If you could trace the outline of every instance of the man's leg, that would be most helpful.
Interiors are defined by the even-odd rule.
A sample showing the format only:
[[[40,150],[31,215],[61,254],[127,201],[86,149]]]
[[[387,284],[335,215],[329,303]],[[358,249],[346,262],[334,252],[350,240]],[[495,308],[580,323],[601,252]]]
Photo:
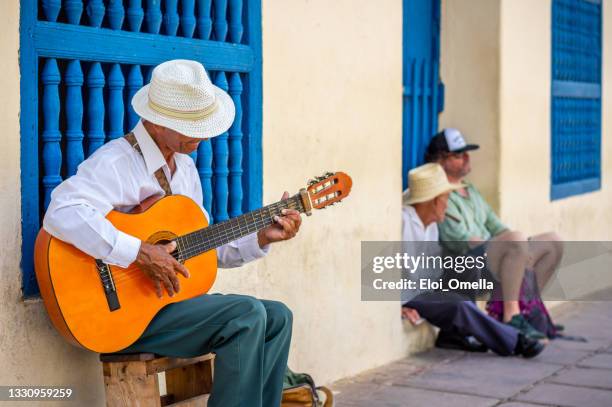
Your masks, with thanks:
[[[280,394],[282,387],[282,377],[278,384],[278,365],[283,363],[283,355],[288,352],[291,329],[291,315],[286,307],[274,306],[269,317],[265,303],[250,296],[213,294],[200,296],[166,306],[156,315],[139,340],[120,352],[148,352],[177,357],[192,357],[211,352],[215,353],[215,376],[209,406],[250,406],[257,407],[271,405],[261,403],[265,386],[276,386],[276,389],[266,389],[266,394],[270,392]],[[270,323],[270,331],[268,331],[268,318],[275,321]],[[272,349],[276,344],[283,349]],[[266,350],[270,350],[270,354],[266,358]]]
[[[290,344],[292,331],[292,313],[286,305],[280,302],[267,300],[261,300],[266,310],[267,317],[266,328],[264,354],[263,402],[262,406],[280,406],[282,395],[282,390],[284,375],[286,370]]]
[[[512,355],[516,347],[519,332],[515,329],[492,318],[484,313],[473,302],[464,300],[461,296],[451,293],[426,293],[416,297],[405,305],[417,310],[421,316],[442,330],[453,332],[458,332],[464,335],[472,335],[497,354],[504,355]]]
[[[469,301],[458,302],[455,312],[454,323],[457,330],[473,336],[497,354],[505,356],[513,354],[515,348],[517,343],[519,331],[508,325],[498,321],[486,314],[473,303]]]
[[[504,322],[510,321],[514,315],[520,314],[519,302],[518,301],[525,268],[529,261],[529,254],[527,240],[521,233],[508,231],[501,234],[490,240],[487,246],[487,265],[490,271],[500,279],[502,285],[504,314],[503,317]]]
[[[534,271],[536,275],[538,287],[541,292],[559,265],[563,255],[563,246],[561,237],[557,234],[552,232],[532,236],[529,240],[529,253],[530,253]]]

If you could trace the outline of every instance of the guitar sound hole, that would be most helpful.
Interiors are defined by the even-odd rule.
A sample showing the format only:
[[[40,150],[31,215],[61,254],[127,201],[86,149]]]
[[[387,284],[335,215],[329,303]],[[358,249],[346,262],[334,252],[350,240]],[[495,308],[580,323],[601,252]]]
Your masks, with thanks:
[[[183,261],[180,254],[177,245],[177,247],[174,251],[170,253],[176,260],[182,263],[183,263]],[[165,245],[171,242],[173,240],[167,239],[160,239],[162,240],[155,241],[154,245],[155,244],[160,245]]]

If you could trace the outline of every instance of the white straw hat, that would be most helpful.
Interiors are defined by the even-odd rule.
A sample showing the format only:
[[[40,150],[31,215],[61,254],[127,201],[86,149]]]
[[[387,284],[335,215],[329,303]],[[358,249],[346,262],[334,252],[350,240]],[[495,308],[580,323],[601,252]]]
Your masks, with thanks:
[[[226,92],[212,84],[203,66],[198,61],[184,60],[171,60],[154,67],[151,83],[141,88],[133,97],[131,103],[136,113],[143,119],[158,125],[169,128],[189,137],[198,138],[210,138],[221,134],[228,130],[233,122],[235,114],[235,109],[232,99]]]
[[[438,163],[429,163],[413,169],[409,171],[408,175],[409,181],[409,189],[405,190],[403,194],[403,204],[406,205],[430,201],[440,195],[454,190],[464,188],[463,184],[453,184],[449,183],[444,169]]]

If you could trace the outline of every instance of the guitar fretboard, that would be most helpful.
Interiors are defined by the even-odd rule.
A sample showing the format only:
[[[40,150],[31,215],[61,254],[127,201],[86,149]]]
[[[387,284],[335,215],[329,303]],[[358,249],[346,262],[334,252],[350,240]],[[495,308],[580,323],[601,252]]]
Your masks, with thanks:
[[[181,236],[176,239],[178,253],[178,257],[185,260],[221,246],[228,243],[258,231],[274,223],[274,218],[276,215],[281,216],[282,209],[294,209],[302,213],[304,210],[299,194],[286,199],[242,215]]]

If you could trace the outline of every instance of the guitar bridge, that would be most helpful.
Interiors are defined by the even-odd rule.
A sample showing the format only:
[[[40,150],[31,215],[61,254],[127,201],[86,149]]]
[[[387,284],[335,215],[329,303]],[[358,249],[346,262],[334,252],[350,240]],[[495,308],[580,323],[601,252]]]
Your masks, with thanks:
[[[118,310],[120,306],[112,274],[109,266],[101,260],[95,259],[96,267],[102,283],[102,285],[109,308],[111,312]]]

